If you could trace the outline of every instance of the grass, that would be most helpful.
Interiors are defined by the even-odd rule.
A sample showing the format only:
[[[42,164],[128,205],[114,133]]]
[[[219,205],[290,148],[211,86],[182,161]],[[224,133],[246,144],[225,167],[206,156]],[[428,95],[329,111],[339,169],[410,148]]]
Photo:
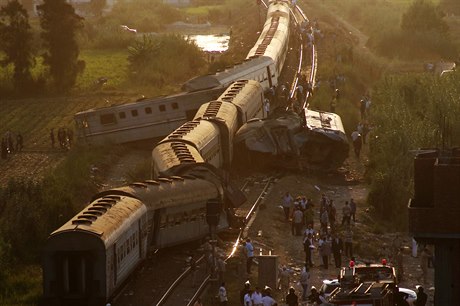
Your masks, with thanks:
[[[128,50],[83,50],[80,54],[80,59],[85,61],[86,65],[84,73],[78,77],[76,87],[85,90],[95,88],[94,82],[102,77],[107,78],[109,82],[104,86],[110,89],[119,89],[125,86],[127,79],[128,59],[127,61],[128,54]]]
[[[184,8],[184,12],[188,15],[193,16],[204,16],[208,15],[211,10],[216,9],[222,9],[225,7],[222,5],[208,5],[210,6],[206,6],[190,7]]]

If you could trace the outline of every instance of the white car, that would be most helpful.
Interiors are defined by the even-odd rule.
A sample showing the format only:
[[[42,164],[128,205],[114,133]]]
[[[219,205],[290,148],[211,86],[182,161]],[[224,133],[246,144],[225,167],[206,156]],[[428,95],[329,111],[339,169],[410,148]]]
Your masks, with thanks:
[[[323,292],[326,299],[329,300],[329,297],[334,289],[340,287],[340,282],[337,280],[339,279],[326,279],[328,280],[323,280],[323,283],[319,291],[321,293]]]
[[[417,299],[417,295],[415,291],[407,288],[403,288],[399,287],[398,286],[399,292],[401,292],[405,295],[405,299],[408,303],[410,306],[414,306]]]

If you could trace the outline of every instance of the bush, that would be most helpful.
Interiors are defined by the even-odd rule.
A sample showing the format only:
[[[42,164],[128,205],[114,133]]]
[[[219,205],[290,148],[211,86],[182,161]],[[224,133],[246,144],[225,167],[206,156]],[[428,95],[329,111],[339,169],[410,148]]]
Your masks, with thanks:
[[[130,73],[134,82],[142,84],[147,84],[161,86],[166,84],[182,82],[197,74],[201,74],[204,70],[205,62],[202,52],[194,42],[184,40],[180,35],[166,35],[158,36],[144,35],[142,39],[135,42],[129,49]]]
[[[374,125],[374,129],[371,134],[368,174],[371,181],[368,202],[375,207],[376,211],[383,219],[391,221],[396,225],[404,226],[407,219],[407,203],[413,191],[413,159],[415,154],[411,151],[423,147],[442,147],[445,142],[449,146],[455,146],[460,144],[460,124],[457,118],[460,114],[460,100],[458,100],[458,83],[460,79],[460,74],[457,72],[448,77],[441,77],[425,74],[414,76],[387,76],[376,87],[373,97],[373,107],[371,118]]]

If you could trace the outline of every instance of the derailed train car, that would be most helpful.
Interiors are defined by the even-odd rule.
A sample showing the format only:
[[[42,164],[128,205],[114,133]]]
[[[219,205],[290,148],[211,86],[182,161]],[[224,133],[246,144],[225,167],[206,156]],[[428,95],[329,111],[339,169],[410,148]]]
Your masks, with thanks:
[[[177,177],[134,183],[129,186],[105,191],[97,195],[89,205],[60,228],[51,234],[44,249],[43,275],[44,281],[44,304],[49,305],[103,305],[121,285],[146,256],[149,248],[161,248],[202,238],[209,233],[209,227],[206,221],[207,207],[214,205],[222,214],[218,228],[222,229],[228,226],[225,209],[221,210],[224,196],[222,186],[214,181],[191,175],[181,177]]]
[[[153,177],[158,177],[164,175],[175,175],[179,173],[181,168],[185,167],[189,168],[191,164],[199,164],[206,163],[218,168],[228,169],[233,159],[233,145],[235,133],[246,121],[256,117],[262,118],[266,116],[263,109],[263,89],[258,82],[251,80],[242,80],[234,83],[215,101],[209,102],[202,105],[195,116],[194,120],[187,122],[164,139],[155,147],[152,153],[152,161]]]
[[[341,119],[337,114],[310,110],[305,110],[305,121],[297,113],[290,111],[279,111],[269,118],[264,120],[254,120],[247,123],[238,131],[235,137],[235,146],[237,149],[237,154],[248,157],[252,160],[257,160],[260,155],[264,156],[268,163],[273,163],[280,156],[286,156],[295,157],[298,159],[306,160],[309,165],[318,165],[324,167],[332,168],[340,166],[348,156],[349,146],[347,137],[343,127]],[[296,159],[291,159],[291,161],[296,161]]]

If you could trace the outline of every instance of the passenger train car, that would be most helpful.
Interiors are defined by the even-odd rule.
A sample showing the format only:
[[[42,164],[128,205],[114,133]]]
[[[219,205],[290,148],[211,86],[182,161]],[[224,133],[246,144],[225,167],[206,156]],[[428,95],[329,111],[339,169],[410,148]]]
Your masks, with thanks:
[[[209,227],[206,221],[206,213],[207,205],[219,205],[223,200],[223,189],[218,183],[193,176],[184,176],[134,183],[129,186],[105,191],[96,196],[88,206],[60,228],[51,234],[44,249],[43,273],[44,277],[44,302],[48,305],[103,305],[107,301],[145,257],[150,248],[162,248],[197,239],[209,234]],[[227,227],[227,218],[222,210],[218,230]]]
[[[267,18],[260,36],[258,40],[247,56],[248,59],[256,57],[266,56],[272,59],[275,65],[275,72],[278,77],[281,73],[288,50],[289,38],[290,14],[290,8],[286,1],[272,1],[268,7]]]
[[[243,79],[257,80],[265,91],[273,86],[277,86],[279,76],[284,65],[284,61],[288,50],[289,34],[289,4],[284,1],[272,1],[269,6],[266,21],[261,35],[253,49],[249,53],[245,61],[223,71],[194,78],[185,83],[182,88],[185,92],[175,95],[161,98],[147,99],[137,102],[89,110],[80,112],[75,115],[76,130],[78,139],[90,144],[100,145],[105,143],[116,144],[163,137],[167,135],[172,131],[191,119],[196,111],[202,103],[214,100],[234,81]]]
[[[187,122],[164,139],[154,148],[152,155],[153,177],[164,175],[176,175],[181,167],[193,164],[208,163],[217,168],[229,168],[233,155],[233,138],[238,129],[246,122],[255,117],[264,118],[263,101],[263,90],[258,82],[251,80],[242,80],[234,83],[215,101],[208,102],[202,105],[195,116],[194,120]]]
[[[166,97],[151,99],[146,99],[131,103],[83,111],[75,114],[74,119],[76,124],[77,138],[85,143],[99,145],[124,143],[147,139],[153,139],[163,137],[182,124],[192,119],[194,115],[203,102],[216,99],[224,90],[224,88],[214,88],[206,90],[189,93],[183,93]]]

